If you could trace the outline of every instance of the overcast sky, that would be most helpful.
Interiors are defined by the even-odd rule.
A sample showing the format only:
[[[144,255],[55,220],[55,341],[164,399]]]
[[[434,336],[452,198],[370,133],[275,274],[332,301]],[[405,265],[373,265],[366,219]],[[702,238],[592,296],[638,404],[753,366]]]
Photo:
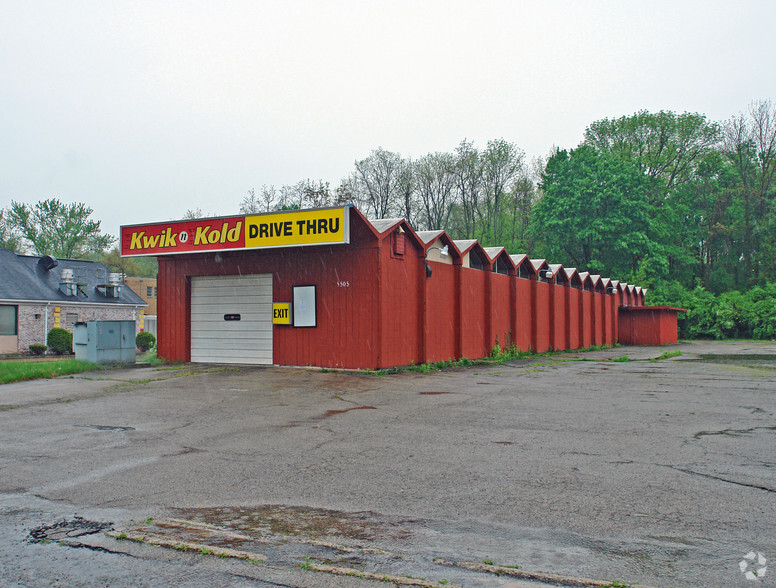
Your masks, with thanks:
[[[700,112],[719,121],[745,110],[752,100],[776,98],[775,1],[506,1],[502,2],[424,1],[160,1],[0,0],[0,208],[14,200],[30,203],[52,197],[89,204],[107,232],[117,236],[119,225],[180,218],[188,208],[215,214],[235,214],[248,189],[322,179],[335,186],[377,146],[415,158],[434,151],[452,151],[464,137],[483,147],[488,139],[503,138],[516,143],[530,157],[547,154],[553,146],[575,147],[592,121],[635,113],[638,109]]]

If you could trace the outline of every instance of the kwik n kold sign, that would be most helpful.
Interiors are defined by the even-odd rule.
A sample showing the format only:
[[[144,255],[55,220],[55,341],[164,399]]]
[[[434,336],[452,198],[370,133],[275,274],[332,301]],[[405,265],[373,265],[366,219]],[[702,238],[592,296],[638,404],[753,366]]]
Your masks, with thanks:
[[[126,226],[121,227],[121,256],[166,255],[199,252],[314,245],[324,245],[349,243],[349,207],[340,208],[294,211],[245,216],[228,217]]]

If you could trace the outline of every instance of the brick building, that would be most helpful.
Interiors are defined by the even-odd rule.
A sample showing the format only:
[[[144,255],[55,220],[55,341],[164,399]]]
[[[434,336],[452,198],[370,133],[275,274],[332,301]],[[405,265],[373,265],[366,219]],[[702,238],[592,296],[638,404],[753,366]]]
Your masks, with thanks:
[[[47,333],[51,328],[60,327],[72,331],[74,323],[95,320],[134,320],[137,330],[141,330],[146,304],[128,285],[121,284],[118,274],[113,274],[102,263],[77,260],[57,260],[49,256],[37,257],[18,255],[9,250],[0,249],[0,354],[27,353],[31,344],[46,344]]]

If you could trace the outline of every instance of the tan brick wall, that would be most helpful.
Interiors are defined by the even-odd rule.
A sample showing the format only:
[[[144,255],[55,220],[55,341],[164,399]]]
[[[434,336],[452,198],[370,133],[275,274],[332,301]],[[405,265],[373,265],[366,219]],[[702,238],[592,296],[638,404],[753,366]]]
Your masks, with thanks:
[[[45,304],[18,304],[18,353],[28,353],[30,344],[46,344],[45,321]],[[49,329],[53,327],[53,323],[50,314],[49,321]],[[40,318],[34,318],[37,314]]]
[[[134,320],[137,333],[141,328],[142,308],[93,306],[82,305],[52,304],[48,306],[48,325],[46,326],[45,314],[47,308],[45,304],[18,304],[18,353],[28,353],[30,344],[46,344],[47,331],[55,327],[65,328],[72,332],[72,325],[66,322],[67,314],[77,315],[76,321],[83,322],[101,320]]]
[[[125,277],[124,282],[129,288],[143,299],[148,305],[145,309],[145,313],[149,315],[157,315],[157,279],[151,278]],[[148,297],[148,288],[151,288],[152,295]]]

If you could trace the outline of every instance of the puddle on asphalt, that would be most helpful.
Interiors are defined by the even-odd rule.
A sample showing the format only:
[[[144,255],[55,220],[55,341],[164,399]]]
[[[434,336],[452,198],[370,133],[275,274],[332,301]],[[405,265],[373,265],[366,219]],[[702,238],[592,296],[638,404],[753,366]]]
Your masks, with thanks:
[[[701,354],[696,358],[687,358],[685,361],[705,363],[713,363],[725,365],[733,365],[741,367],[769,370],[776,370],[776,355],[772,354]]]
[[[758,361],[769,361],[773,362],[776,361],[776,354],[699,354],[699,360],[716,361],[749,361],[753,360]]]

